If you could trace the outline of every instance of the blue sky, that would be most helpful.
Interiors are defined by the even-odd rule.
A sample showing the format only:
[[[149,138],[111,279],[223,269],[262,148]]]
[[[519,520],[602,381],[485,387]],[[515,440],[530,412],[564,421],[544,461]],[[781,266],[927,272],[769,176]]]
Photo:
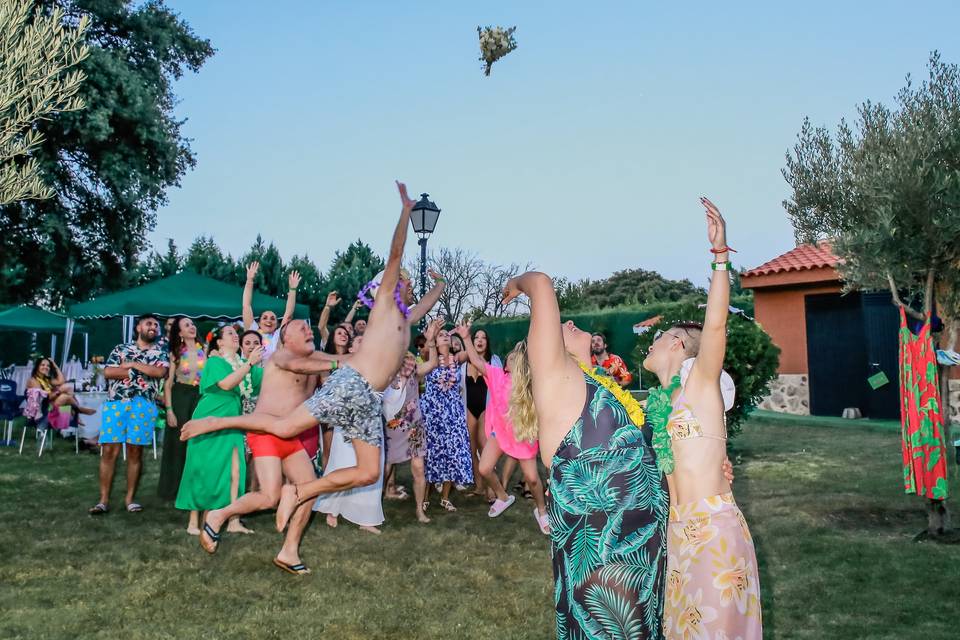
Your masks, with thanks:
[[[250,246],[257,233],[276,243],[285,258],[306,253],[324,270],[336,251],[359,237],[384,254],[400,207],[392,179],[405,179],[414,193],[427,191],[443,210],[430,246],[462,246],[491,261],[530,263],[555,276],[602,278],[619,269],[640,267],[705,284],[710,260],[697,196],[707,194],[725,213],[738,264],[754,266],[794,246],[792,231],[780,202],[789,194],[780,170],[805,116],[832,127],[866,98],[889,103],[909,73],[922,79],[930,50],[939,49],[947,62],[960,62],[955,26],[960,22],[960,2],[687,2],[284,2],[167,0],[200,35],[210,38],[218,53],[198,72],[177,81],[178,111],[199,161],[160,212],[151,240],[159,248],[171,237],[184,249],[198,234],[209,234],[236,256]],[[492,77],[484,77],[478,60],[477,25],[517,26],[518,49],[494,65]]]

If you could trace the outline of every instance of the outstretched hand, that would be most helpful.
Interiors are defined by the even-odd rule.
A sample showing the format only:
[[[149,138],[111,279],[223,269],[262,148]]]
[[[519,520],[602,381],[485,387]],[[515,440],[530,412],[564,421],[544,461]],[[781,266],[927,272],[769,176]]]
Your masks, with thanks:
[[[424,334],[428,342],[434,342],[438,333],[442,329],[444,322],[443,318],[437,317],[432,320],[428,326]]]
[[[454,329],[454,333],[464,340],[465,345],[466,341],[470,339],[469,327],[465,324],[461,324]]]
[[[296,289],[299,285],[301,280],[301,276],[298,271],[292,271],[288,277],[288,284],[289,288]]]
[[[518,276],[509,280],[506,284],[503,291],[502,304],[507,305],[519,296],[522,292],[518,286],[519,280]]]
[[[325,306],[330,307],[334,307],[340,303],[341,299],[339,296],[337,291],[331,291],[327,296]]]
[[[405,211],[411,211],[415,203],[408,195],[406,184],[401,182],[397,181],[396,182],[401,199],[404,212]]]
[[[253,261],[247,265],[246,270],[246,274],[247,280],[253,280],[258,272],[260,265],[258,261]]]
[[[718,250],[727,248],[726,241],[726,223],[718,208],[710,200],[705,197],[701,197],[700,199],[706,210],[708,238],[713,248]]]

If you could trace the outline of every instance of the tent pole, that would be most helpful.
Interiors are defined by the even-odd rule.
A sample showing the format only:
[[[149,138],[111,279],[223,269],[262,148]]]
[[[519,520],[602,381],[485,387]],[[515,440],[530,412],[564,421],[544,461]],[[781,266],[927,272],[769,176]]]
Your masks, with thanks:
[[[86,367],[89,362],[89,333],[85,331],[84,336],[84,367]]]

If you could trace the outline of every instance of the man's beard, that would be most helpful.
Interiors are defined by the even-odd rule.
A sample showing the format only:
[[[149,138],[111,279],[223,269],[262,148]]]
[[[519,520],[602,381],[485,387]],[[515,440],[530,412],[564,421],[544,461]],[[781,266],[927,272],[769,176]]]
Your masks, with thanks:
[[[605,348],[597,348],[593,347],[595,348],[591,348],[591,354],[595,356],[599,356],[605,352]]]
[[[152,344],[158,339],[155,333],[152,337],[147,333],[138,333],[138,339],[143,342],[150,344]]]

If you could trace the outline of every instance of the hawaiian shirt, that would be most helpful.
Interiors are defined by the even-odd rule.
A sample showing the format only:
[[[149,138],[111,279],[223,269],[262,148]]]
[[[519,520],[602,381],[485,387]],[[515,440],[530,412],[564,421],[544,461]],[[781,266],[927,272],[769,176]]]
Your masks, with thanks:
[[[627,386],[632,382],[633,377],[623,359],[615,354],[608,354],[608,358],[601,363],[598,360],[596,356],[591,356],[591,363],[593,367],[601,366],[623,387]]]
[[[108,397],[109,401],[115,401],[140,397],[153,401],[158,394],[162,378],[150,378],[135,369],[129,369],[127,378],[110,380],[108,391]],[[136,362],[151,366],[169,367],[169,352],[156,343],[143,350],[135,341],[119,345],[114,348],[105,362],[105,367],[117,367],[126,362]]]

